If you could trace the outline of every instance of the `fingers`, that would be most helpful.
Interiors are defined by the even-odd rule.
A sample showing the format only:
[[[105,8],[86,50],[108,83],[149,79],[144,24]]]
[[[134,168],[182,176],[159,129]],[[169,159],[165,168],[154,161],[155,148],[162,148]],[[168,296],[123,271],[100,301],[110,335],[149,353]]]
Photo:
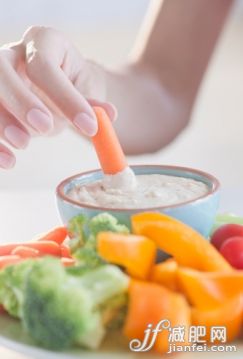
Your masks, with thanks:
[[[88,99],[89,104],[93,107],[94,106],[99,106],[103,108],[106,112],[111,121],[113,122],[117,120],[117,111],[116,107],[112,104],[108,102],[103,102],[93,99]]]
[[[87,101],[74,87],[71,81],[69,80],[60,67],[51,64],[41,60],[40,57],[33,62],[31,62],[27,67],[27,73],[30,78],[40,89],[46,93],[55,104],[63,113],[82,133],[88,136],[94,136],[97,131],[97,123],[95,115],[91,107]],[[45,76],[42,76],[44,72]]]
[[[24,83],[18,75],[4,56],[0,53],[0,101],[3,106],[19,121],[25,126],[28,126],[35,130],[37,133],[44,134],[50,131],[53,127],[53,120],[52,115],[46,106],[26,87]]]
[[[0,168],[6,169],[10,169],[14,166],[16,161],[15,158],[14,154],[10,151],[7,147],[0,143]]]
[[[17,149],[22,149],[26,148],[30,140],[30,136],[26,129],[9,113],[2,107],[0,105],[0,135],[4,140]]]

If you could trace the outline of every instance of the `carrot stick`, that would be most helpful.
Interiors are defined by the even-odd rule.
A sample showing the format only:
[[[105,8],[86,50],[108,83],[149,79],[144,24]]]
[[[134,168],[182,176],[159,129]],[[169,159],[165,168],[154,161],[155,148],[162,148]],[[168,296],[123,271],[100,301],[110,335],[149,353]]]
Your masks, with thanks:
[[[76,262],[74,259],[70,258],[63,258],[65,257],[61,258],[61,263],[65,266],[73,266]]]
[[[71,252],[70,248],[66,245],[62,244],[60,247],[61,251],[61,256],[67,258],[72,258],[71,253]]]
[[[59,227],[57,227],[46,233],[39,238],[37,239],[40,241],[44,241],[42,240],[48,241],[52,241],[57,243],[58,244],[62,244],[66,237],[67,237],[68,233],[67,228],[63,226]]]
[[[127,165],[126,159],[112,124],[106,113],[102,108],[98,107],[94,107],[94,110],[97,117],[98,125],[98,131],[96,135],[92,137],[92,141],[96,151],[102,169],[105,174],[115,174],[124,170]]]
[[[24,259],[17,255],[7,255],[5,256],[1,256],[0,259],[0,269],[2,269],[6,267],[7,266],[16,264],[24,260]]]
[[[28,258],[39,257],[40,255],[40,254],[39,250],[25,246],[21,246],[21,245],[17,247],[10,253],[13,255],[18,255],[22,258]]]
[[[55,256],[59,256],[61,255],[61,251],[60,246],[56,243],[52,241],[46,241],[42,240],[44,241],[38,241],[19,243],[6,244],[0,245],[0,256],[10,255],[15,248],[21,246],[22,246],[35,249],[39,251],[43,254],[47,254]]]

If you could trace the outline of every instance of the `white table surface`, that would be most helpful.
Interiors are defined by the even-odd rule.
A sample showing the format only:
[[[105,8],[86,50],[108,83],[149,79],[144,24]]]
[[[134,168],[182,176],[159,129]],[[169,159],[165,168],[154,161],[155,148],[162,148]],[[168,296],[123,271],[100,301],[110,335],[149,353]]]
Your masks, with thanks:
[[[52,190],[24,191],[15,191],[11,192],[2,190],[0,193],[0,216],[1,220],[0,231],[0,243],[9,241],[9,242],[29,240],[39,233],[44,232],[56,225],[60,224],[60,220],[56,206],[55,196]],[[225,212],[232,212],[243,216],[243,186],[240,188],[230,188],[222,190],[220,211]],[[4,347],[0,347],[0,359],[27,359],[27,357],[12,351]]]

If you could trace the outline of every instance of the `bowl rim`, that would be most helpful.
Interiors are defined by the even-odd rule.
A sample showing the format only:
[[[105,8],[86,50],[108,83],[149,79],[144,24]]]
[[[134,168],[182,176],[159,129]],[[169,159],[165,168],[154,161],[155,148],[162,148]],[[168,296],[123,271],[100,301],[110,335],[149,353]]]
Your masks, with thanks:
[[[64,187],[73,180],[82,176],[92,175],[97,172],[103,171],[100,168],[79,173],[75,175],[68,177],[59,183],[56,189],[56,196],[64,201],[81,208],[85,208],[95,210],[105,211],[120,212],[159,211],[168,209],[173,208],[177,208],[206,199],[216,193],[220,188],[220,183],[218,179],[212,175],[208,173],[194,168],[179,166],[169,165],[138,164],[136,165],[130,165],[131,168],[152,168],[163,169],[188,172],[198,175],[207,179],[212,184],[212,188],[205,194],[196,198],[175,204],[171,205],[141,208],[131,208],[107,207],[91,205],[83,203],[76,201],[65,195],[64,191]]]

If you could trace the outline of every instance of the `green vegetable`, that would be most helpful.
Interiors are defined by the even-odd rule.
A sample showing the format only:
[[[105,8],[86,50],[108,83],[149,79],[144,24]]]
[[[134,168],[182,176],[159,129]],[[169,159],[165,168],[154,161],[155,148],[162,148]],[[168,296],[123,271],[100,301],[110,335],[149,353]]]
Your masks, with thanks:
[[[78,260],[78,265],[69,267],[67,269],[70,274],[79,275],[96,268],[106,263],[98,254],[95,249],[89,248],[87,245],[81,248],[80,248],[74,253],[74,257]]]
[[[75,343],[85,347],[93,349],[99,346],[106,332],[106,324],[105,317],[109,314],[112,320],[115,314],[114,307],[118,310],[118,300],[115,301],[116,305],[111,306],[113,297],[124,296],[128,286],[128,278],[119,268],[111,265],[104,265],[98,268],[78,276],[70,275],[68,269],[66,270],[55,258],[44,258],[37,261],[27,276],[24,294],[23,313],[23,320],[25,327],[29,333],[38,343],[47,348],[57,350],[62,350]],[[120,302],[120,307],[124,306],[124,300]]]
[[[79,215],[74,217],[69,221],[68,226],[68,232],[71,239],[69,242],[69,245],[72,252],[73,252],[78,248],[82,246],[83,246],[86,241],[85,227],[86,227],[88,221],[86,216],[82,214]]]
[[[22,318],[22,309],[24,297],[23,293],[24,291],[25,279],[30,270],[32,269],[34,262],[33,260],[27,260],[13,266],[9,266],[4,269],[0,271],[0,302],[4,307],[7,312],[11,315],[18,318]]]
[[[117,218],[116,218],[108,213],[101,213],[91,219],[88,226],[89,226],[90,233],[94,235],[95,236],[100,232],[105,231],[109,231],[114,232],[127,234],[129,233],[129,229],[124,225],[123,224],[119,224]]]
[[[123,224],[119,224],[117,219],[113,216],[108,213],[101,213],[89,220],[82,214],[75,217],[70,220],[68,227],[70,235],[72,239],[69,241],[69,245],[73,254],[75,254],[75,257],[82,262],[83,265],[87,265],[87,268],[94,268],[94,266],[89,264],[90,255],[92,264],[95,258],[96,248],[96,237],[99,232],[106,231],[116,232],[125,234],[129,233],[129,229]],[[81,248],[85,248],[84,252],[79,250]],[[98,263],[99,262],[98,255],[96,255]],[[89,260],[84,260],[85,257]],[[94,254],[93,252],[89,250],[93,250]]]

